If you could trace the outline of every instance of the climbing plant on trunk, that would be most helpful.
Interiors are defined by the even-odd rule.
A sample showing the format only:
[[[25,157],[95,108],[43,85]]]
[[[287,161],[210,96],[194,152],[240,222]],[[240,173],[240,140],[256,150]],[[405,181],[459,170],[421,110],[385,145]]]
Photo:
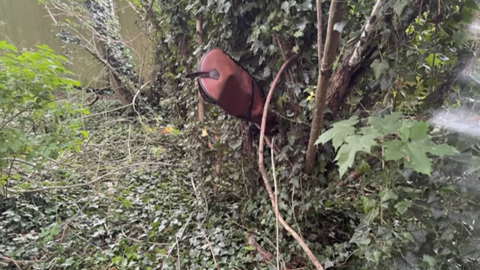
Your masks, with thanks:
[[[108,75],[110,86],[115,92],[118,98],[123,104],[127,105],[132,103],[134,95],[140,86],[140,79],[129,49],[125,42],[120,35],[120,24],[117,17],[114,4],[112,0],[88,0],[84,1],[60,0],[46,0],[45,7],[52,13],[62,12],[67,18],[63,21],[59,21],[52,16],[53,22],[60,27],[60,32],[58,35],[64,42],[78,45],[88,52],[106,68]]]

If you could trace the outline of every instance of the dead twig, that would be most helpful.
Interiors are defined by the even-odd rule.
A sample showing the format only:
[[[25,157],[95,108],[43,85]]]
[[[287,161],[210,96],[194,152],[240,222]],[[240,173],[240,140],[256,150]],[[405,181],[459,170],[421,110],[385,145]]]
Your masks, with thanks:
[[[276,256],[277,270],[280,270],[280,257],[279,236],[279,217],[278,212],[279,214],[278,205],[278,188],[275,169],[274,154],[274,137],[272,140],[271,155],[272,173],[274,181],[275,196],[275,200],[276,228]]]
[[[198,225],[200,228],[202,232],[202,234],[204,237],[204,238],[208,245],[213,258],[214,264],[217,269],[220,269],[217,263],[216,259],[211,242],[209,241],[205,231],[204,228],[199,225]]]
[[[244,235],[246,236],[248,243],[249,244],[254,247],[256,252],[260,254],[265,262],[268,261],[270,261],[273,257],[273,255],[269,252],[260,246],[256,240],[250,235],[246,235],[248,234]],[[280,268],[276,268],[279,270],[280,270]]]
[[[4,260],[4,261],[13,263],[17,268],[17,269],[21,270],[22,269],[19,265],[16,260],[10,258],[2,255],[0,255],[0,259]]]
[[[268,180],[268,177],[265,170],[263,154],[264,152],[264,142],[265,134],[266,118],[268,111],[268,107],[271,101],[274,90],[282,74],[286,68],[298,55],[294,55],[287,60],[282,66],[276,76],[270,88],[264,107],[260,133],[258,159],[259,170],[260,172],[272,204],[280,223],[281,223],[285,230],[291,234],[299,244],[307,255],[310,260],[315,266],[316,270],[322,270],[324,269],[312,252],[303,240],[288,224],[283,218],[277,210],[275,206],[276,204],[272,189]]]

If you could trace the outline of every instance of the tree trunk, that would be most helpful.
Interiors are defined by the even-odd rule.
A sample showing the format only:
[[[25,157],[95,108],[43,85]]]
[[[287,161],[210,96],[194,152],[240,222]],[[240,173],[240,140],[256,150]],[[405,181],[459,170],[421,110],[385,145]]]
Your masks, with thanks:
[[[94,37],[102,50],[102,57],[108,65],[111,81],[114,85],[115,91],[119,98],[125,105],[130,104],[133,100],[134,92],[139,86],[139,77],[136,71],[129,51],[122,39],[120,35],[120,26],[117,18],[114,12],[114,7],[112,1],[108,0],[86,0],[85,4],[90,16],[93,30],[95,30]]]
[[[330,78],[332,73],[332,67],[337,55],[337,51],[340,38],[340,33],[334,29],[334,25],[342,20],[343,12],[343,1],[332,0],[330,7],[328,26],[323,58],[321,52],[322,41],[321,38],[321,0],[317,0],[318,39],[318,49],[319,71],[315,101],[315,111],[312,122],[312,126],[306,155],[305,166],[305,171],[308,175],[313,171],[316,152],[315,142],[321,133],[325,108],[325,104],[329,85]]]
[[[379,50],[378,45],[370,46],[374,38],[379,35],[374,34],[375,31],[372,22],[377,22],[384,19],[381,10],[376,9],[378,5],[385,1],[379,0],[376,5],[367,23],[360,39],[354,46],[347,49],[345,54],[334,73],[331,80],[330,90],[327,97],[327,104],[332,113],[336,113],[343,103],[350,94],[354,86],[361,78],[375,58],[379,56]],[[429,2],[425,0],[416,0],[411,4],[405,8],[400,19],[400,23],[397,29],[391,33],[405,33],[405,30],[420,13]],[[395,43],[390,43],[388,49],[391,50],[395,49]],[[372,19],[373,15],[376,18]]]
[[[200,122],[203,123],[204,121],[205,110],[204,101],[199,89],[198,90],[197,80],[195,80],[198,103],[198,117]],[[196,24],[197,44],[199,46],[203,45],[203,33],[202,22],[202,18],[201,16],[197,19]],[[197,61],[198,64],[201,60],[201,56],[198,56]]]

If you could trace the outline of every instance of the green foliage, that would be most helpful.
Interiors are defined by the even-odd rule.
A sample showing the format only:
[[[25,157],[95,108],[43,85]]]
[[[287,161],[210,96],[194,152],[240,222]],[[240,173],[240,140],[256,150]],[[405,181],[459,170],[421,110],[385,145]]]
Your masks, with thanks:
[[[335,159],[339,165],[340,178],[354,164],[356,152],[362,152],[372,154],[372,147],[377,146],[383,148],[382,155],[385,161],[389,161],[402,160],[405,168],[412,168],[418,172],[430,175],[431,171],[431,159],[426,153],[434,154],[441,157],[450,155],[454,155],[458,153],[454,148],[446,144],[435,144],[428,135],[428,122],[419,121],[405,120],[399,121],[401,114],[397,112],[381,117],[372,116],[367,118],[369,126],[363,127],[356,133],[354,125],[358,123],[358,117],[353,115],[350,119],[341,121],[333,124],[331,129],[320,135],[316,142],[316,144],[332,141],[335,149],[339,149]],[[393,136],[396,138],[389,140],[389,138]]]
[[[79,146],[88,135],[85,131],[78,130],[81,126],[80,120],[72,117],[84,114],[88,114],[88,110],[65,101],[57,100],[59,95],[66,95],[71,91],[73,86],[79,86],[78,82],[67,77],[72,74],[61,64],[67,61],[64,57],[57,55],[45,45],[37,46],[38,50],[34,52],[28,52],[19,53],[13,45],[0,40],[0,110],[1,114],[0,125],[0,170],[1,174],[0,186],[10,179],[18,179],[18,174],[13,174],[11,169],[15,162],[27,162],[35,161],[35,169],[42,169],[42,161],[48,158],[55,158],[63,151],[80,151]]]
[[[478,7],[473,0],[421,1],[427,7],[404,33],[397,28],[416,1],[389,1],[386,20],[380,23],[375,42],[379,47],[372,54],[377,56],[373,64],[358,71],[365,74],[354,86],[355,93],[339,113],[348,120],[334,123],[316,142],[324,144],[332,140],[334,152],[327,146],[318,156],[320,167],[312,178],[302,173],[306,141],[313,108],[312,99],[318,74],[315,1],[163,1],[129,0],[141,14],[142,20],[153,32],[156,85],[162,96],[155,115],[146,114],[141,124],[110,111],[120,105],[107,101],[107,106],[97,104],[91,109],[99,114],[85,120],[85,131],[79,129],[71,142],[89,136],[81,152],[54,156],[59,163],[33,175],[31,183],[18,188],[28,188],[86,182],[115,169],[137,162],[160,162],[178,165],[131,168],[105,177],[105,182],[76,189],[20,195],[10,193],[0,204],[0,250],[7,256],[22,262],[34,261],[31,269],[108,269],[215,269],[213,254],[220,269],[275,269],[274,261],[264,262],[256,249],[246,243],[245,234],[251,235],[267,252],[275,253],[275,218],[267,194],[253,184],[259,177],[255,155],[258,142],[254,135],[252,144],[246,143],[238,120],[226,115],[216,107],[207,104],[205,122],[198,124],[192,81],[183,79],[185,73],[196,69],[196,58],[212,47],[221,47],[247,68],[266,90],[282,62],[282,54],[300,53],[299,60],[290,67],[276,91],[272,108],[279,114],[281,134],[274,141],[280,153],[274,157],[279,195],[279,208],[287,222],[297,229],[326,269],[478,269],[480,242],[478,216],[478,141],[450,134],[432,134],[426,122],[399,119],[403,114],[416,115],[424,97],[433,91],[457,63],[460,52],[472,49],[467,26]],[[362,27],[371,11],[373,0],[346,1],[340,52],[344,53],[359,37]],[[281,267],[291,269],[312,269],[298,244],[285,232],[280,230]],[[371,154],[375,158],[361,160],[358,165],[359,179],[341,179],[329,167],[331,161],[336,160],[342,176],[354,164],[359,152]],[[453,88],[473,99],[479,96],[477,84],[459,84]],[[351,115],[367,111],[375,113],[389,108],[398,111],[384,117],[373,116],[363,120]],[[196,45],[194,28],[199,17],[203,18],[204,42]],[[324,34],[330,2],[322,1]],[[75,115],[64,115],[55,126],[64,128]],[[266,149],[265,160],[270,169],[271,152]],[[214,168],[221,163],[222,173],[217,175]],[[16,267],[13,263],[0,263],[0,267]],[[214,196],[211,188],[214,184],[219,190]],[[454,145],[462,155],[454,155],[455,150],[450,145]],[[213,145],[213,149],[206,148],[206,140]],[[55,123],[48,117],[45,126]],[[431,156],[449,156],[436,160]]]

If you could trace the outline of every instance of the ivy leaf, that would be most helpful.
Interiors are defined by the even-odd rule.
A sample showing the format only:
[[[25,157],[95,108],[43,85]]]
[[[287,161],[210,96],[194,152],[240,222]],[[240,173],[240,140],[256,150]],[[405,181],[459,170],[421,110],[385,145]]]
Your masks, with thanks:
[[[296,28],[299,30],[304,31],[309,23],[309,21],[304,17],[302,17],[302,18],[296,21],[295,24]]]
[[[363,227],[365,228],[357,228],[354,233],[352,237],[349,242],[357,244],[359,246],[367,246],[371,241],[370,235],[368,229],[368,227]]]
[[[397,255],[394,259],[394,268],[400,270],[418,270],[422,268],[420,268],[419,259],[416,255],[409,251],[404,255]]]
[[[426,268],[431,268],[435,266],[436,264],[436,259],[434,257],[424,254],[423,257],[422,263],[421,265]]]
[[[381,189],[380,195],[381,201],[384,202],[391,200],[395,200],[399,197],[398,196],[393,190],[389,189],[383,189],[382,191]]]
[[[303,34],[304,34],[302,30],[298,30],[294,33],[294,37],[298,38],[303,36]]]
[[[402,16],[401,15],[406,5],[409,4],[410,0],[397,0],[393,6],[394,10],[398,16]]]
[[[373,262],[377,264],[379,263],[381,256],[381,252],[378,250],[370,250],[366,252],[365,257],[368,261]]]
[[[367,224],[372,224],[372,222],[379,216],[379,212],[380,214],[379,208],[374,208],[363,218],[362,223]]]
[[[242,144],[242,140],[240,138],[239,140],[233,141],[230,143],[229,144],[230,147],[234,150],[238,149],[241,145]]]
[[[402,215],[407,211],[410,206],[411,208],[411,202],[407,200],[403,200],[399,202],[394,206],[396,208],[398,213]]]
[[[371,209],[375,208],[377,204],[376,200],[368,198],[369,197],[363,196],[362,195],[361,199],[364,213],[369,213]]]
[[[346,120],[340,121],[336,123],[332,124],[332,128],[328,130],[319,136],[315,143],[315,145],[320,143],[324,144],[329,141],[332,140],[333,145],[336,151],[344,142],[345,138],[355,133],[355,129],[354,125],[358,123],[358,117],[355,115]]]
[[[311,1],[312,0],[305,0],[303,3],[299,4],[296,5],[297,10],[302,11],[309,11],[313,9],[313,5]]]
[[[295,5],[295,1],[284,1],[281,6],[282,11],[283,9],[288,15],[290,12],[290,8]]]
[[[64,263],[60,265],[63,266],[69,266],[73,265],[74,261],[75,260],[71,257],[67,259],[66,259]]]
[[[376,79],[378,80],[383,74],[387,72],[390,67],[389,68],[389,64],[386,59],[380,60],[376,59],[371,65],[371,69],[372,68]]]

